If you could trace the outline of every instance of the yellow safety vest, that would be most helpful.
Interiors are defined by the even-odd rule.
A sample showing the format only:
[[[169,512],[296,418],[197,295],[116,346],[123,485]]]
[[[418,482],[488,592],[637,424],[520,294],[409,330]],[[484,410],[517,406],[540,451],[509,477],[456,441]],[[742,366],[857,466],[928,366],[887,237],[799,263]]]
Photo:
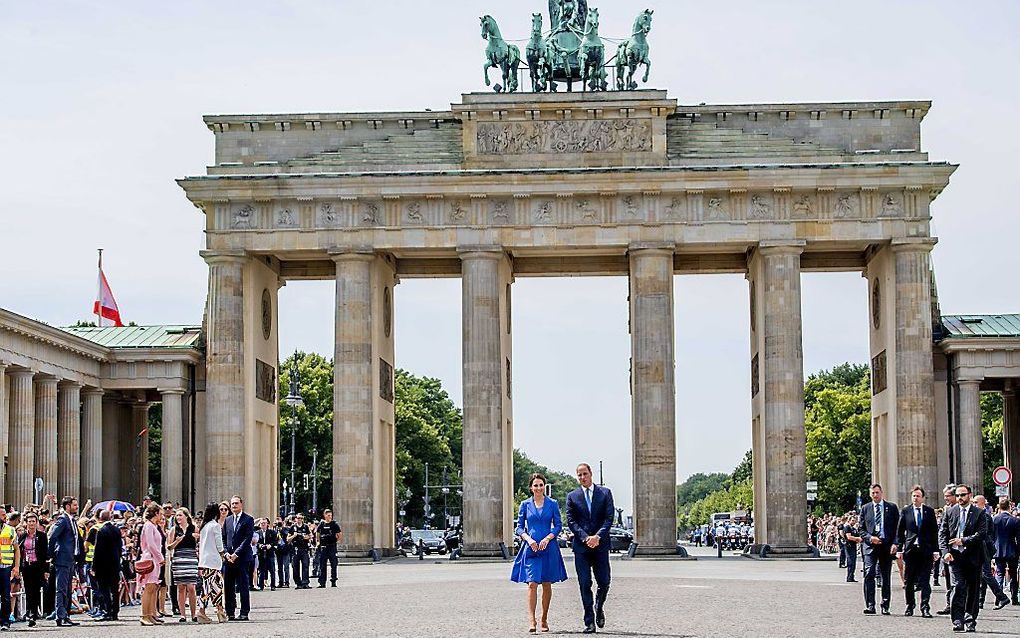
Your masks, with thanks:
[[[13,527],[4,522],[2,531],[0,531],[0,565],[7,567],[13,566],[14,562],[15,554],[16,533]]]
[[[88,563],[93,563],[94,556],[95,550],[95,543],[90,543],[86,542],[88,546],[86,553],[85,561]],[[98,537],[98,531],[109,522],[108,521],[102,523],[95,527],[92,528],[97,531],[97,539]]]

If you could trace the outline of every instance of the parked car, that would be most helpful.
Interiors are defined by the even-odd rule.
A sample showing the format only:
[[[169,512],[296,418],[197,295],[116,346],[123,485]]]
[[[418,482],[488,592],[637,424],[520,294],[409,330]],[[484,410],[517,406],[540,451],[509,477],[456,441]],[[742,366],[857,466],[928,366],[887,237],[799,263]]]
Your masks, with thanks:
[[[627,551],[630,545],[633,541],[633,535],[629,530],[619,527],[610,527],[610,552],[618,552]]]
[[[404,537],[401,543],[400,550],[406,555],[416,555],[419,551],[419,547],[425,555],[436,553],[444,556],[447,552],[447,544],[442,532],[438,530],[411,530],[410,535]]]

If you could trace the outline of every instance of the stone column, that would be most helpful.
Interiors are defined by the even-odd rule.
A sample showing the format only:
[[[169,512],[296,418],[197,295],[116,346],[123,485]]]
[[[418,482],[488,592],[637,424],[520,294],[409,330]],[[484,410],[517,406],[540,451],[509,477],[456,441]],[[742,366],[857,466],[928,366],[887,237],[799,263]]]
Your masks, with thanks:
[[[374,413],[372,336],[373,332],[371,268],[375,257],[371,250],[359,251],[353,250],[332,255],[336,265],[336,299],[334,377],[333,476],[333,503],[336,514],[345,529],[345,545],[349,556],[366,556],[374,548],[373,471]]]
[[[634,244],[629,249],[630,277],[631,382],[633,449],[633,495],[635,528],[638,553],[650,555],[676,554],[676,444],[674,358],[674,307],[673,300],[674,246],[670,244]]]
[[[767,518],[768,539],[756,539],[758,543],[768,543],[776,553],[798,553],[807,549],[805,520],[807,515],[805,458],[806,438],[804,424],[803,370],[800,260],[803,247],[801,243],[762,242],[758,250],[761,261],[761,300],[764,347],[760,354],[760,366],[763,395],[761,423],[764,446],[764,471],[768,488],[768,503],[763,512],[756,502],[756,514]]]
[[[1006,380],[1005,388],[1002,394],[1003,404],[1004,429],[1003,433],[1004,455],[1005,465],[1014,473],[1014,479],[1009,487],[1011,500],[1016,501],[1020,495],[1020,476],[1016,476],[1020,469],[1020,415],[1018,397],[1014,380]]]
[[[80,476],[80,462],[82,449],[81,432],[81,385],[71,381],[62,381],[58,386],[57,469],[57,497],[73,496],[85,503],[81,493]]]
[[[7,387],[6,370],[8,365],[5,361],[0,361],[0,495],[5,494],[6,478],[6,468],[3,460],[7,455],[7,449],[9,438],[9,417],[10,411]]]
[[[80,452],[82,500],[90,499],[98,503],[102,498],[102,481],[104,458],[102,446],[103,426],[103,390],[96,388],[85,388],[81,393],[83,397],[81,454]]]
[[[163,502],[184,503],[183,484],[183,470],[184,466],[183,449],[183,428],[182,405],[184,391],[179,389],[161,389],[162,405],[161,460],[161,498]]]
[[[33,383],[34,371],[25,369],[17,369],[6,372],[11,378],[9,458],[5,500],[20,509],[33,501],[34,461],[33,452],[35,448],[35,401]]]
[[[895,329],[896,447],[897,491],[889,494],[902,506],[909,502],[909,491],[913,485],[936,486],[938,455],[933,378],[931,289],[930,253],[935,241],[929,239],[893,241],[892,247],[895,266]]]
[[[502,332],[501,302],[509,276],[506,256],[500,246],[461,248],[462,272],[463,387],[463,490],[464,556],[500,556],[500,543],[506,542],[504,524],[507,514],[505,484],[508,479],[505,463],[506,427],[512,427],[504,398],[510,394],[506,380],[510,375],[509,352],[505,350]]]
[[[148,417],[149,405],[146,401],[131,404],[131,429],[134,439],[132,475],[134,479],[132,489],[133,503],[140,503],[148,493],[149,485],[149,452]]]
[[[203,251],[202,255],[209,266],[209,286],[207,302],[206,406],[206,481],[208,498],[216,501],[230,498],[234,494],[242,494],[245,482],[245,429],[246,415],[244,377],[244,334],[243,271],[246,258],[242,251],[226,253]]]
[[[984,470],[982,429],[980,398],[980,380],[961,380],[957,381],[959,410],[959,444],[960,480],[970,486],[974,494],[984,494],[983,477]]]
[[[58,387],[58,379],[50,376],[38,376],[35,381],[35,427],[34,476],[41,477],[44,482],[43,494],[51,493],[57,496],[58,502],[64,495],[58,493],[57,475],[58,455],[57,447]]]

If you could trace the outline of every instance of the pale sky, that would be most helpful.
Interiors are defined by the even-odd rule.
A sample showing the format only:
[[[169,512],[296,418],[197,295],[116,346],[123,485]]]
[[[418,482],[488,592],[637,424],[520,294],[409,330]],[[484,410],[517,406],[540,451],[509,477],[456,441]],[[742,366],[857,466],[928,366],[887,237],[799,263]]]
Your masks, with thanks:
[[[172,180],[202,173],[213,157],[213,135],[202,125],[202,114],[445,109],[464,92],[484,90],[478,15],[492,13],[507,38],[526,38],[531,12],[546,11],[547,1],[260,2],[0,1],[0,250],[0,306],[58,326],[88,318],[95,291],[95,248],[104,247],[106,271],[125,319],[141,323],[200,323],[206,289],[201,216]],[[962,165],[933,207],[937,280],[944,313],[1019,312],[1017,239],[1016,170],[1020,3],[862,0],[854,3],[731,0],[725,4],[668,0],[656,4],[600,0],[601,34],[625,36],[640,9],[653,8],[651,88],[665,88],[680,104],[920,99],[935,103],[922,125],[923,147],[933,159]],[[629,512],[631,457],[626,282],[623,278],[519,279],[514,288],[514,383],[516,444],[538,461],[569,472],[577,460],[605,461],[605,480]],[[746,283],[740,275],[676,277],[678,480],[698,471],[730,471],[750,446]],[[460,281],[405,280],[396,291],[397,364],[414,373],[438,377],[461,403]],[[803,285],[805,374],[848,361],[867,362],[866,287],[858,274],[805,275]],[[333,284],[292,282],[281,293],[281,356],[297,348],[332,355]]]

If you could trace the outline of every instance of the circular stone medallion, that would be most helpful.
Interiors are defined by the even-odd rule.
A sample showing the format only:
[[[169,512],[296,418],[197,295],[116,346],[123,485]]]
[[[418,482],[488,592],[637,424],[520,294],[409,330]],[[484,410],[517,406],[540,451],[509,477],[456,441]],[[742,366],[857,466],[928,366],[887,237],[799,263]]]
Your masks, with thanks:
[[[262,294],[261,305],[261,314],[262,332],[265,340],[269,340],[272,332],[272,303],[270,294],[268,289],[264,289]]]

